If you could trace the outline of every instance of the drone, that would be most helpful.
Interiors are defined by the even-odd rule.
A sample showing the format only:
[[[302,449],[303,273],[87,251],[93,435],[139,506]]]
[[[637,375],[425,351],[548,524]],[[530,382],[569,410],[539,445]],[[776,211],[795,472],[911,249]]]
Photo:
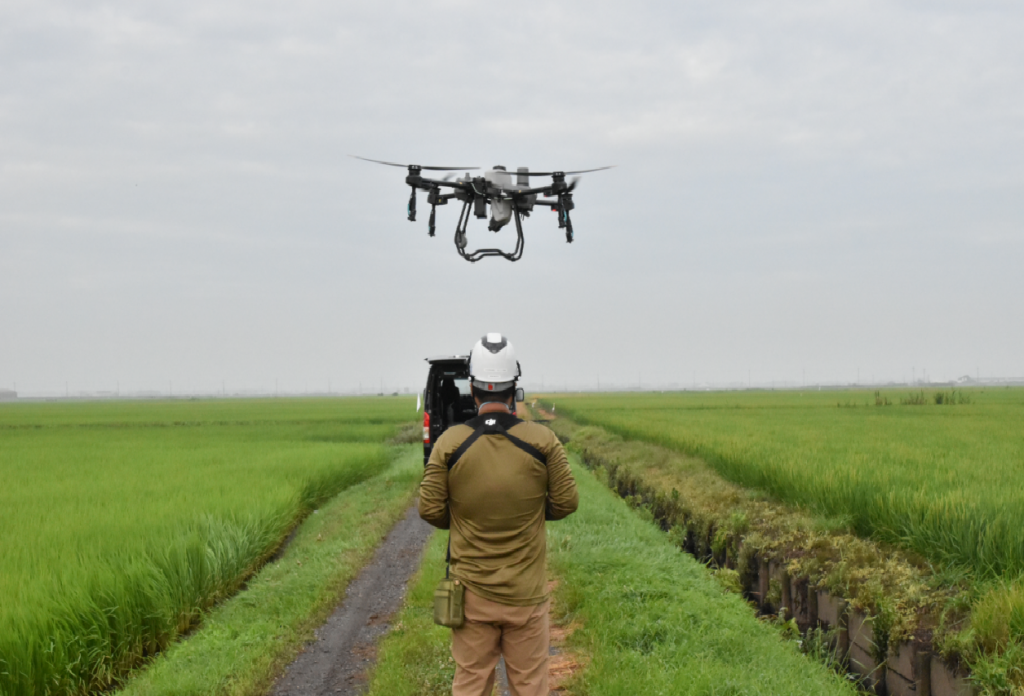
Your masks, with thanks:
[[[407,210],[408,221],[416,221],[417,190],[427,191],[427,202],[431,207],[428,225],[428,236],[435,237],[436,206],[447,204],[452,199],[462,201],[463,205],[455,232],[454,242],[460,256],[473,263],[490,256],[498,256],[513,262],[521,259],[524,248],[522,219],[529,216],[535,206],[545,206],[558,213],[558,227],[565,230],[567,244],[574,241],[574,233],[570,213],[574,209],[573,192],[581,177],[575,176],[568,184],[565,177],[609,169],[610,166],[573,171],[531,172],[525,167],[519,167],[514,175],[498,164],[480,176],[472,176],[469,172],[480,167],[448,167],[398,164],[351,155],[357,159],[407,169],[406,183],[412,188]],[[479,219],[486,219],[488,204],[491,210],[488,230],[497,232],[514,219],[517,235],[516,247],[510,253],[496,248],[483,248],[468,252],[466,231],[471,214]],[[442,179],[430,179],[421,174],[425,171],[466,171],[465,176],[451,180],[451,173]],[[543,177],[549,176],[553,179],[548,186],[530,187],[530,177]],[[451,189],[451,193],[442,193],[442,189]]]

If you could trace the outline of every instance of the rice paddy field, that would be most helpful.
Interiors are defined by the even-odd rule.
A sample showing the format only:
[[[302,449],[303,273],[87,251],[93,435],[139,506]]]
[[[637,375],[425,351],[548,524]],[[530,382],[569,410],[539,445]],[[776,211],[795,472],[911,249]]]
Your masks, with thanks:
[[[204,610],[235,591],[273,553],[300,520],[331,496],[387,468],[391,454],[384,442],[416,417],[410,398],[381,398],[7,404],[0,406],[0,623],[0,693],[5,695],[86,693],[108,688],[139,660],[153,654],[196,625]]]
[[[827,515],[845,515],[859,534],[894,541],[937,562],[965,566],[985,577],[1021,574],[1024,567],[1024,389],[998,389],[967,392],[972,403],[956,405],[900,405],[901,392],[888,393],[890,404],[877,406],[872,392],[763,392],[578,395],[554,398],[558,410],[580,422],[598,425],[627,438],[647,440],[703,458],[728,479]]]
[[[843,524],[861,536],[895,544],[921,556],[946,577],[964,577],[969,585],[970,621],[962,635],[963,645],[1012,664],[1011,671],[1020,670],[1024,639],[1024,389],[1000,388],[968,390],[950,397],[949,390],[911,393],[901,391],[659,393],[557,395],[550,398],[559,416],[569,415],[575,422],[597,426],[626,439],[651,442],[703,460],[725,478],[744,487],[764,491],[776,499]],[[1021,685],[1021,673],[1010,680]]]

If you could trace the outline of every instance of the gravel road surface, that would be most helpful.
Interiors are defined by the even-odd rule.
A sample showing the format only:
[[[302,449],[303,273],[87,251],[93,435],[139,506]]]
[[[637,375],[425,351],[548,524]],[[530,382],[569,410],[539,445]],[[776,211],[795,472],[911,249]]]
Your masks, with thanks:
[[[316,638],[287,669],[272,691],[273,696],[354,696],[363,693],[368,669],[374,664],[376,643],[389,629],[392,615],[399,609],[406,592],[407,582],[419,565],[424,545],[433,528],[419,518],[416,505],[413,505],[402,520],[394,526],[378,549],[373,559],[349,585],[344,601],[316,633]]]

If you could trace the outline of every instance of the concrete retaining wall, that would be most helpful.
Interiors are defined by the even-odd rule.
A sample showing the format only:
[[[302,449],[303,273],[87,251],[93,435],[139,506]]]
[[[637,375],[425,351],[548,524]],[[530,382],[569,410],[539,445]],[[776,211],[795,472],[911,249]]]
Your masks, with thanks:
[[[866,688],[881,696],[975,696],[976,692],[965,675],[948,665],[925,644],[909,642],[892,647],[884,660],[879,661],[872,618],[858,611],[850,609],[845,599],[811,586],[807,578],[790,578],[781,565],[759,557],[752,565],[758,569],[746,594],[766,613],[779,613],[795,619],[802,632],[818,627],[836,630],[836,648],[850,672],[861,677]],[[778,582],[781,589],[781,607],[771,606],[767,600],[771,582]]]

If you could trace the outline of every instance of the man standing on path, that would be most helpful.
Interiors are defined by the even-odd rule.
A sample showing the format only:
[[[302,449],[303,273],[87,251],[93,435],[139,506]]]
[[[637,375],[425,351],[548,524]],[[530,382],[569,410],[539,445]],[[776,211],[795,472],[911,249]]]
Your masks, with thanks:
[[[497,661],[503,654],[511,693],[515,696],[548,696],[549,603],[546,591],[546,549],[545,520],[560,520],[576,510],[579,498],[564,449],[553,433],[543,425],[519,420],[512,412],[520,369],[512,346],[502,334],[490,333],[475,344],[470,357],[470,379],[479,415],[466,423],[450,427],[436,442],[424,473],[419,500],[420,517],[436,527],[450,530],[451,576],[465,585],[465,623],[452,633],[452,654],[456,664],[452,696],[491,696]]]

